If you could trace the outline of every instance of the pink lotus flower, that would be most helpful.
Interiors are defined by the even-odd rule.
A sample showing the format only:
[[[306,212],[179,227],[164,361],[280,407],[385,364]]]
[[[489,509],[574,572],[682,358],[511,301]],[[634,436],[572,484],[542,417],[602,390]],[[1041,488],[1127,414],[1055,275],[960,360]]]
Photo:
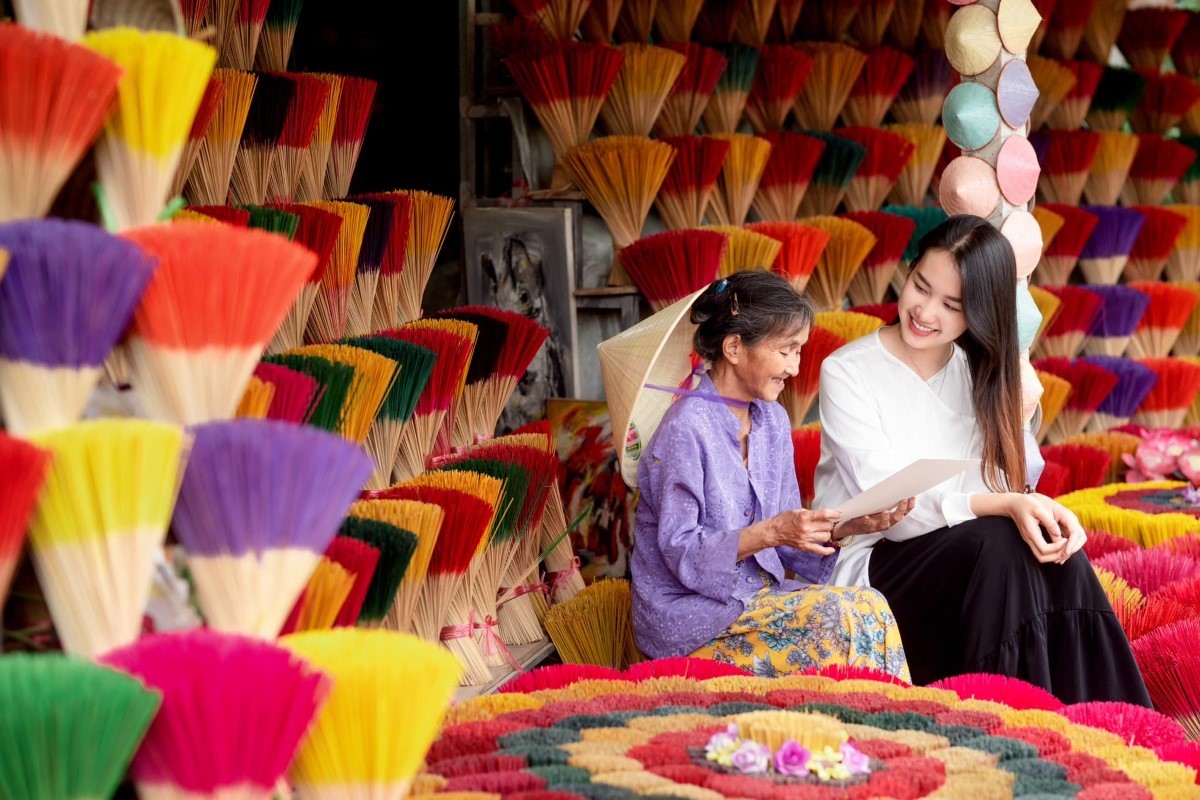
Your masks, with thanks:
[[[808,771],[808,765],[811,758],[811,751],[792,740],[787,740],[774,755],[774,765],[777,772],[783,775],[795,777],[806,775]]]

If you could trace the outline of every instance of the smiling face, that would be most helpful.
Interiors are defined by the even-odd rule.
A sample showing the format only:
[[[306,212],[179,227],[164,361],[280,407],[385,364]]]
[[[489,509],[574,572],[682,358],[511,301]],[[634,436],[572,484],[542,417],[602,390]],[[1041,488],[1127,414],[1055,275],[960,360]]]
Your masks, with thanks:
[[[962,277],[953,256],[943,250],[931,249],[926,252],[911,272],[898,299],[899,331],[904,343],[914,351],[941,351],[946,345],[955,341],[966,331],[966,321],[962,308]]]
[[[751,346],[747,346],[736,336],[730,336],[725,348],[725,360],[728,366],[729,390],[736,394],[736,399],[749,400],[760,399],[769,403],[777,400],[784,387],[786,379],[796,376],[799,369],[801,348],[808,341],[810,328],[806,327],[785,334],[765,337]]]

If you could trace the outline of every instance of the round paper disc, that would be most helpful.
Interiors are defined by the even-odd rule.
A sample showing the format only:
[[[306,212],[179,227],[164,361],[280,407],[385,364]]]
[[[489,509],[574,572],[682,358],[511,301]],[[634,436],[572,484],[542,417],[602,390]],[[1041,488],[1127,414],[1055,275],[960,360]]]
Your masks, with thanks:
[[[970,156],[961,156],[951,161],[943,172],[939,188],[939,198],[944,211],[949,215],[970,214],[987,218],[997,207],[1000,197],[995,172],[990,165],[981,159]]]
[[[1017,210],[1010,213],[1001,227],[1001,232],[1009,239],[1015,254],[1018,280],[1028,277],[1036,267],[1042,255],[1043,245],[1041,229],[1034,215],[1022,210]]]
[[[964,82],[953,88],[947,96],[943,106],[943,121],[948,136],[954,144],[964,150],[976,150],[986,145],[996,136],[1001,120],[995,96],[990,89],[978,83]]]
[[[984,6],[975,4],[961,8],[952,15],[945,35],[945,50],[951,65],[959,72],[965,75],[976,75],[988,69],[1000,54],[1002,47],[996,14]]]
[[[1005,140],[998,154],[996,169],[998,183],[1005,198],[1015,205],[1024,205],[1034,196],[1040,174],[1040,166],[1035,152],[1031,144],[1024,136],[1014,135]]]
[[[997,88],[997,99],[1001,115],[1005,123],[1013,128],[1020,128],[1026,123],[1039,95],[1038,89],[1027,64],[1024,60],[1017,59],[1012,61],[1005,66],[999,78]]]
[[[1001,0],[998,12],[998,31],[1004,47],[1010,52],[1019,55],[1025,52],[1042,19],[1031,0]]]

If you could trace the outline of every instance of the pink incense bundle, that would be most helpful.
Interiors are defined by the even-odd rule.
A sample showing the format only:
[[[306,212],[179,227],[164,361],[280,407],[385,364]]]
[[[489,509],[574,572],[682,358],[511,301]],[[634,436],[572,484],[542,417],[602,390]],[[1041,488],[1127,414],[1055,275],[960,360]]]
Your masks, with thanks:
[[[1191,739],[1200,738],[1200,660],[1194,656],[1200,648],[1200,618],[1193,618],[1168,625],[1150,633],[1134,644],[1134,652],[1155,706],[1181,723]]]
[[[802,52],[788,45],[772,45],[759,48],[758,67],[744,113],[746,118],[756,133],[782,130],[787,120],[794,99],[803,88],[813,66],[812,60]]]
[[[1037,359],[1032,365],[1038,370],[1054,375],[1067,381],[1072,388],[1064,406],[1048,430],[1046,437],[1049,443],[1056,444],[1082,433],[1100,405],[1116,387],[1119,378],[1108,370],[1082,359],[1070,359],[1059,357]]]
[[[1060,311],[1044,332],[1035,350],[1036,355],[1040,358],[1052,357],[1075,358],[1080,352],[1102,309],[1103,301],[1101,297],[1081,286],[1052,286],[1043,288],[1061,300]]]
[[[1188,288],[1160,282],[1137,282],[1129,285],[1151,298],[1147,309],[1131,339],[1127,352],[1130,358],[1165,358],[1174,346],[1183,328],[1197,305],[1198,296]]]
[[[671,230],[676,230],[699,227],[703,222],[705,213],[730,149],[730,142],[715,136],[668,136],[660,139],[675,148],[675,158],[657,195],[655,202],[664,225]]]
[[[690,44],[668,44],[664,46],[684,55],[686,59],[683,69],[676,80],[657,118],[655,131],[660,136],[683,136],[692,134],[698,126],[718,81],[725,69],[728,62],[720,52],[712,48],[690,42]]]
[[[1070,479],[1064,493],[1099,487],[1105,482],[1112,458],[1107,452],[1093,447],[1077,444],[1044,445],[1040,450],[1045,461],[1058,463],[1067,468]]]
[[[1100,146],[1100,136],[1096,132],[1084,130],[1054,131],[1045,131],[1037,137],[1045,142],[1044,153],[1039,150],[1039,159],[1042,171],[1038,186],[1038,197],[1040,202],[1057,204],[1078,205]]]
[[[817,426],[796,428],[792,432],[793,455],[795,468],[799,484],[802,504],[805,508],[811,508],[815,495],[815,469],[820,458],[821,446],[821,429]]]
[[[1141,358],[1141,363],[1150,368],[1158,375],[1158,380],[1154,387],[1147,395],[1140,408],[1133,418],[1133,422],[1152,428],[1177,428],[1181,426],[1200,388],[1200,366],[1179,358]]]
[[[872,305],[882,303],[904,253],[915,231],[916,223],[912,218],[879,211],[850,212],[843,216],[864,226],[876,237],[875,245],[865,259],[861,268],[852,278],[847,292],[853,305]]]
[[[1132,67],[1157,70],[1161,69],[1194,13],[1179,9],[1160,7],[1147,7],[1127,10],[1116,44]]]
[[[762,222],[745,225],[747,229],[766,235],[780,242],[782,247],[771,269],[789,280],[798,291],[804,291],[826,246],[830,240],[830,235],[827,231],[797,222]]]
[[[1071,704],[1058,712],[1072,723],[1108,731],[1115,734],[1128,746],[1151,748],[1181,741],[1186,737],[1183,728],[1164,714],[1144,707],[1125,703],[1100,701]]]
[[[715,279],[727,246],[727,237],[719,232],[693,229],[669,231],[640,239],[622,250],[621,257],[623,267],[656,311],[661,309],[706,286]]]
[[[825,149],[825,143],[822,139],[804,134],[787,131],[771,131],[759,135],[771,143],[771,150],[751,207],[760,220],[788,222],[796,219],[805,193]]]
[[[1092,562],[1114,552],[1120,552],[1133,549],[1138,549],[1140,545],[1129,539],[1103,531],[1087,529],[1088,540],[1084,546],[1084,552]]]
[[[1049,128],[1063,130],[1076,130],[1082,127],[1092,101],[1104,72],[1103,65],[1089,61],[1070,60],[1057,63],[1070,72],[1076,79],[1061,101],[1049,108],[1045,123]]]
[[[267,418],[289,422],[299,425],[306,424],[311,417],[323,392],[316,380],[308,375],[281,365],[262,362],[255,367],[254,377],[273,386],[274,390],[270,406],[267,413]]]
[[[369,121],[377,87],[373,80],[346,75],[342,81],[341,93],[332,138],[330,156],[325,176],[325,197],[330,198],[341,198],[348,194],[352,177],[359,157]]]
[[[1043,204],[1039,206],[1059,216],[1063,221],[1062,227],[1045,249],[1043,256],[1033,274],[1034,283],[1042,287],[1061,286],[1067,284],[1082,252],[1099,221],[1098,217],[1073,205],[1053,204]]]
[[[202,629],[150,637],[104,655],[102,663],[133,675],[162,695],[162,704],[129,769],[141,797],[216,797],[271,798],[331,689],[325,675],[286,649],[250,638]]]
[[[1129,179],[1121,193],[1122,202],[1126,205],[1138,205],[1157,206],[1164,203],[1168,195],[1196,160],[1197,152],[1183,143],[1152,134],[1144,134],[1139,137],[1140,142],[1135,159],[1129,173]]]
[[[332,89],[331,83],[317,76],[297,73],[278,73],[292,79],[294,83],[294,92],[287,107],[282,130],[271,163],[271,169],[266,198],[270,202],[290,202],[295,199],[303,168],[321,116]]]
[[[1177,73],[1166,73],[1151,69],[1137,69],[1137,73],[1147,80],[1145,90],[1130,119],[1134,133],[1151,133],[1165,135],[1182,121],[1200,101],[1200,87],[1190,79]]]
[[[1175,583],[1192,579],[1200,574],[1200,560],[1184,554],[1174,553],[1164,548],[1150,547],[1129,550],[1108,555],[1099,560],[1097,565],[1119,577],[1146,595],[1150,595]]]
[[[1125,279],[1132,282],[1158,281],[1162,275],[1169,258],[1187,227],[1188,219],[1169,207],[1147,206],[1134,206],[1135,210],[1143,214],[1144,218],[1143,226],[1131,252],[1123,274]]]
[[[867,62],[854,86],[841,114],[843,121],[849,126],[879,127],[900,92],[914,71],[916,63],[912,57],[903,51],[884,46],[877,46],[866,50]]]
[[[836,129],[834,134],[857,142],[866,148],[866,156],[850,181],[845,198],[845,205],[849,211],[871,211],[879,209],[895,184],[901,172],[913,156],[916,148],[908,139],[880,128],[852,126]]]

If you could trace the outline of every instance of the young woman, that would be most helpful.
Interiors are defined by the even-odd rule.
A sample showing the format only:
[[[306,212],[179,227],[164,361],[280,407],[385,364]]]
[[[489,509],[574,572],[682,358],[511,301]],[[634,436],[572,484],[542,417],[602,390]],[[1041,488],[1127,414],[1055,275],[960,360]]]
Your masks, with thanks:
[[[844,549],[831,581],[840,586],[873,586],[887,598],[896,615],[915,682],[925,683],[956,674],[987,671],[1020,678],[1046,688],[1065,702],[1117,700],[1149,705],[1149,699],[1125,636],[1082,549],[1086,537],[1075,515],[1054,500],[1028,490],[1021,415],[1014,253],[1002,234],[982,218],[956,215],[925,236],[899,299],[899,323],[843,347],[824,362],[820,382],[822,454],[816,474],[817,504],[835,506],[920,458],[979,458],[981,466],[918,496],[912,512],[885,533],[855,537]]]
[[[892,615],[881,595],[869,589],[839,589],[820,585],[830,578],[838,553],[831,541],[834,523],[840,523],[843,534],[880,530],[903,518],[909,507],[843,522],[833,511],[805,511],[801,505],[787,414],[776,402],[786,379],[796,374],[813,315],[811,303],[782,278],[767,271],[737,273],[712,285],[693,303],[694,349],[710,366],[696,391],[675,401],[665,415],[639,462],[639,496],[632,561],[634,623],[638,647],[654,658],[694,655],[735,663],[766,676],[833,664],[868,666],[907,678],[907,667]],[[784,568],[795,573],[800,582],[787,579]]]

